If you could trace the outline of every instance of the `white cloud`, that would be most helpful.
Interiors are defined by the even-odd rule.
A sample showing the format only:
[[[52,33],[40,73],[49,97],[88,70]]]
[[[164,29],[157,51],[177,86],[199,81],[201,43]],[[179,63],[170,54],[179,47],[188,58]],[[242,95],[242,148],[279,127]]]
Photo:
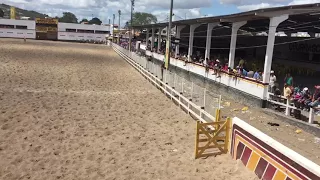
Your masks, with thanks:
[[[177,20],[188,19],[201,17],[201,15],[200,8],[195,8],[191,9],[174,9],[173,12],[174,13],[173,20]],[[168,22],[169,10],[156,10],[152,12],[157,18],[159,22]]]
[[[320,0],[257,0],[219,0],[221,4],[233,5],[237,6],[238,9],[242,11],[256,10],[257,9],[275,7],[289,5],[308,4],[316,3],[320,3]]]
[[[246,5],[241,5],[237,7],[239,10],[244,11],[256,10],[257,9],[268,8],[273,7],[280,6],[282,5],[275,5],[267,3],[262,3],[258,4]]]
[[[118,10],[121,9],[122,13],[121,20],[121,24],[123,24],[130,19],[130,15],[131,5],[130,0],[1,0],[1,2],[6,4],[29,10],[33,10],[53,16],[61,16],[63,12],[71,12],[75,14],[80,21],[83,18],[91,19],[92,16],[100,18],[104,23],[107,23],[110,18],[112,24],[112,20],[113,12],[116,16],[115,22],[119,23],[118,22]],[[200,7],[207,7],[211,6],[212,0],[174,0],[174,5],[175,13],[179,16],[183,17],[187,16],[187,18],[200,17]],[[155,14],[160,20],[166,16],[170,1],[149,0],[136,0],[134,10],[138,12],[142,12],[157,13]]]
[[[320,0],[294,0],[290,3],[288,4],[292,5],[305,4],[320,3]]]

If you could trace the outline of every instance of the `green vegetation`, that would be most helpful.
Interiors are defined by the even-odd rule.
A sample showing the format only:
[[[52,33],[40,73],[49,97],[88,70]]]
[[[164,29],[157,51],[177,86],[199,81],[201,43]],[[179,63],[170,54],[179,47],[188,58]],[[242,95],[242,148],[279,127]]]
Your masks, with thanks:
[[[157,22],[157,20],[156,16],[153,15],[149,13],[140,12],[136,12],[134,13],[133,14],[133,21],[132,25],[136,26],[155,23]],[[125,25],[126,27],[130,26],[130,21],[132,20],[129,20]]]
[[[63,16],[59,18],[59,22],[70,23],[78,23],[78,19],[77,18],[73,13],[69,12],[63,12]]]
[[[4,17],[4,12],[1,8],[0,11],[0,17]]]
[[[89,24],[93,24],[100,25],[102,24],[102,22],[99,18],[96,17],[92,18],[89,22]]]
[[[17,8],[16,6],[16,16],[19,17],[30,17],[30,20],[34,20],[36,18],[42,18],[49,17],[48,15],[36,12],[37,11],[31,11],[23,9]],[[0,9],[2,9],[4,13],[4,16],[2,17],[9,17],[10,15],[10,10],[11,6],[6,4],[0,4]],[[1,16],[1,11],[0,13],[0,18]]]

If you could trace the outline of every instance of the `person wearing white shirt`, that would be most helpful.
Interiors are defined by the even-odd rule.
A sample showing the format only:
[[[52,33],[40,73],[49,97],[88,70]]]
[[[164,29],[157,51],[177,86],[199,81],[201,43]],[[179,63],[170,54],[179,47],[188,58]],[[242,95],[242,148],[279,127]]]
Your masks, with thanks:
[[[269,92],[274,93],[275,85],[275,84],[277,80],[275,74],[274,76],[274,72],[272,69],[270,73],[269,88]]]

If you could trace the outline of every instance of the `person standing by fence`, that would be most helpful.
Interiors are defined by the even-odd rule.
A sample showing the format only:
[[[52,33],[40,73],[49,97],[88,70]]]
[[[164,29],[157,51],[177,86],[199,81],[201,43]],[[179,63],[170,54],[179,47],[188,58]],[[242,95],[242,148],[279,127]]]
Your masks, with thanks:
[[[275,89],[275,84],[277,80],[273,70],[272,69],[270,73],[269,88],[269,92],[274,93]]]
[[[284,83],[290,87],[293,87],[293,78],[290,73],[287,73],[284,80]]]

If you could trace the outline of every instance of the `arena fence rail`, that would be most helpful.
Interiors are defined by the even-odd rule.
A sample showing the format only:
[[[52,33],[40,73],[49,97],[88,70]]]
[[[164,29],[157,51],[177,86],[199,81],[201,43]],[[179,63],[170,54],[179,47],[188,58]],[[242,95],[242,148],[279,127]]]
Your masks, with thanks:
[[[147,64],[146,58],[137,56],[131,52],[115,44],[113,46],[114,50],[130,64],[140,72],[143,76],[160,89],[174,101],[178,102],[180,107],[187,109],[189,113],[197,118],[201,123],[197,121],[198,129],[197,127],[196,146],[195,157],[197,158],[209,155],[204,150],[212,148],[218,148],[221,153],[229,152],[235,160],[239,160],[244,164],[246,168],[255,173],[259,179],[268,179],[266,180],[279,179],[283,180],[292,179],[304,179],[309,180],[320,179],[320,167],[311,161],[273,139],[244,121],[236,117],[231,120],[233,121],[224,121],[220,122],[220,110],[217,111],[216,116],[218,117],[210,118],[211,122],[206,121],[202,116],[208,114],[202,108],[180,93],[185,91],[182,85],[178,92],[177,89],[170,86],[160,79],[144,68]],[[206,143],[205,146],[199,146],[200,141]],[[161,77],[166,76],[166,71],[162,72]],[[204,139],[199,136],[201,134],[205,135]],[[225,132],[220,134],[220,130]],[[216,142],[212,146],[212,141]],[[195,112],[197,109],[200,113]],[[190,91],[188,87],[186,91]],[[222,142],[218,143],[218,141],[224,141]]]
[[[154,63],[147,60],[146,57],[140,56],[134,52],[129,51],[116,44],[112,44],[113,49],[122,57],[142,74],[146,78],[153,84],[165,93],[171,99],[179,104],[179,106],[183,109],[189,114],[202,122],[216,122],[216,114],[220,109],[221,96],[214,97],[211,95],[207,95],[207,108],[212,111],[210,113],[205,110],[205,100],[203,100],[206,96],[202,93],[207,92],[202,89],[200,93],[195,93],[193,89],[196,86],[191,82],[187,81],[183,79],[177,75],[167,70],[163,69]],[[175,87],[177,84],[181,84],[182,93],[181,91],[177,91]],[[210,105],[209,98],[214,99]]]
[[[290,116],[293,109],[293,112],[308,113],[307,118],[308,116],[308,123],[313,124],[315,119],[315,115],[313,107],[312,109],[311,107],[309,112],[303,110],[299,110],[298,108],[291,104],[289,100],[286,97],[282,96],[275,95],[272,93],[268,93],[268,102],[275,106],[280,107],[280,108],[283,107],[285,108],[285,114],[286,116]],[[297,114],[295,113],[294,113],[292,114]]]

